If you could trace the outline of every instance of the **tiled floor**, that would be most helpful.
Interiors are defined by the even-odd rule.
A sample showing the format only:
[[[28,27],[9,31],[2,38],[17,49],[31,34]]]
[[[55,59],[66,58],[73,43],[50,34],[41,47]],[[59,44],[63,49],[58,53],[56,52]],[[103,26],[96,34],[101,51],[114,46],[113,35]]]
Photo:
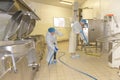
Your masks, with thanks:
[[[108,66],[108,64],[107,60],[108,54],[103,54],[99,57],[88,55],[87,55],[82,51],[79,50],[76,52],[80,54],[80,58],[73,59],[70,57],[70,53],[68,53],[68,42],[61,42],[63,43],[59,43],[59,52],[57,56],[58,57],[62,55],[64,52],[65,54],[65,56],[61,57],[61,60],[65,62],[68,65],[80,71],[84,72],[83,74],[72,69],[68,67],[63,64],[58,60],[57,64],[53,64],[48,66],[45,60],[46,56],[45,55],[43,60],[42,60],[40,69],[37,73],[35,79],[36,80],[96,80],[88,76],[88,74],[96,78],[97,78],[97,80],[120,80],[120,78],[117,73],[118,71],[118,69],[113,69]]]

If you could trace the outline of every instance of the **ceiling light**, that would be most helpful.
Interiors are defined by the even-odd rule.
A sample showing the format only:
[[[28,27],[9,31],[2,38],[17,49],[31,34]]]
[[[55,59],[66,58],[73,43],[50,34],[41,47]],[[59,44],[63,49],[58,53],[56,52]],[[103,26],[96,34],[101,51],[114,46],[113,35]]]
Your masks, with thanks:
[[[64,1],[61,0],[60,3],[68,5],[72,5],[72,2]]]

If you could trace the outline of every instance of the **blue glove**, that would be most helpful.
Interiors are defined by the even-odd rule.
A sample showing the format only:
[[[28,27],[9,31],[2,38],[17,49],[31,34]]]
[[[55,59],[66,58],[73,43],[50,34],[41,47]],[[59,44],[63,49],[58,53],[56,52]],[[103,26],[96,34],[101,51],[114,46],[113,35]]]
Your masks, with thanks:
[[[53,51],[57,52],[58,50],[59,49],[55,47],[55,50]]]

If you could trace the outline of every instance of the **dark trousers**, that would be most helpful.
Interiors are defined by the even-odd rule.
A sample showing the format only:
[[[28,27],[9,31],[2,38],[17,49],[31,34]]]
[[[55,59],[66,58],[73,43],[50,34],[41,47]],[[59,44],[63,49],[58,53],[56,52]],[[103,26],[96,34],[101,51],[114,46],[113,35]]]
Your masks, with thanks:
[[[56,59],[56,52],[54,52],[54,59]]]

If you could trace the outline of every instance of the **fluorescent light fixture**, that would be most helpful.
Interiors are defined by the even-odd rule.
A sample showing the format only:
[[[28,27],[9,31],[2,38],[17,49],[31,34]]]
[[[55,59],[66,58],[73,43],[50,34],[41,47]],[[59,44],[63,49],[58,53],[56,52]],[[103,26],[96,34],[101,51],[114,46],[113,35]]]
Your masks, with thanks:
[[[64,1],[61,0],[60,3],[68,5],[72,5],[72,2]]]

